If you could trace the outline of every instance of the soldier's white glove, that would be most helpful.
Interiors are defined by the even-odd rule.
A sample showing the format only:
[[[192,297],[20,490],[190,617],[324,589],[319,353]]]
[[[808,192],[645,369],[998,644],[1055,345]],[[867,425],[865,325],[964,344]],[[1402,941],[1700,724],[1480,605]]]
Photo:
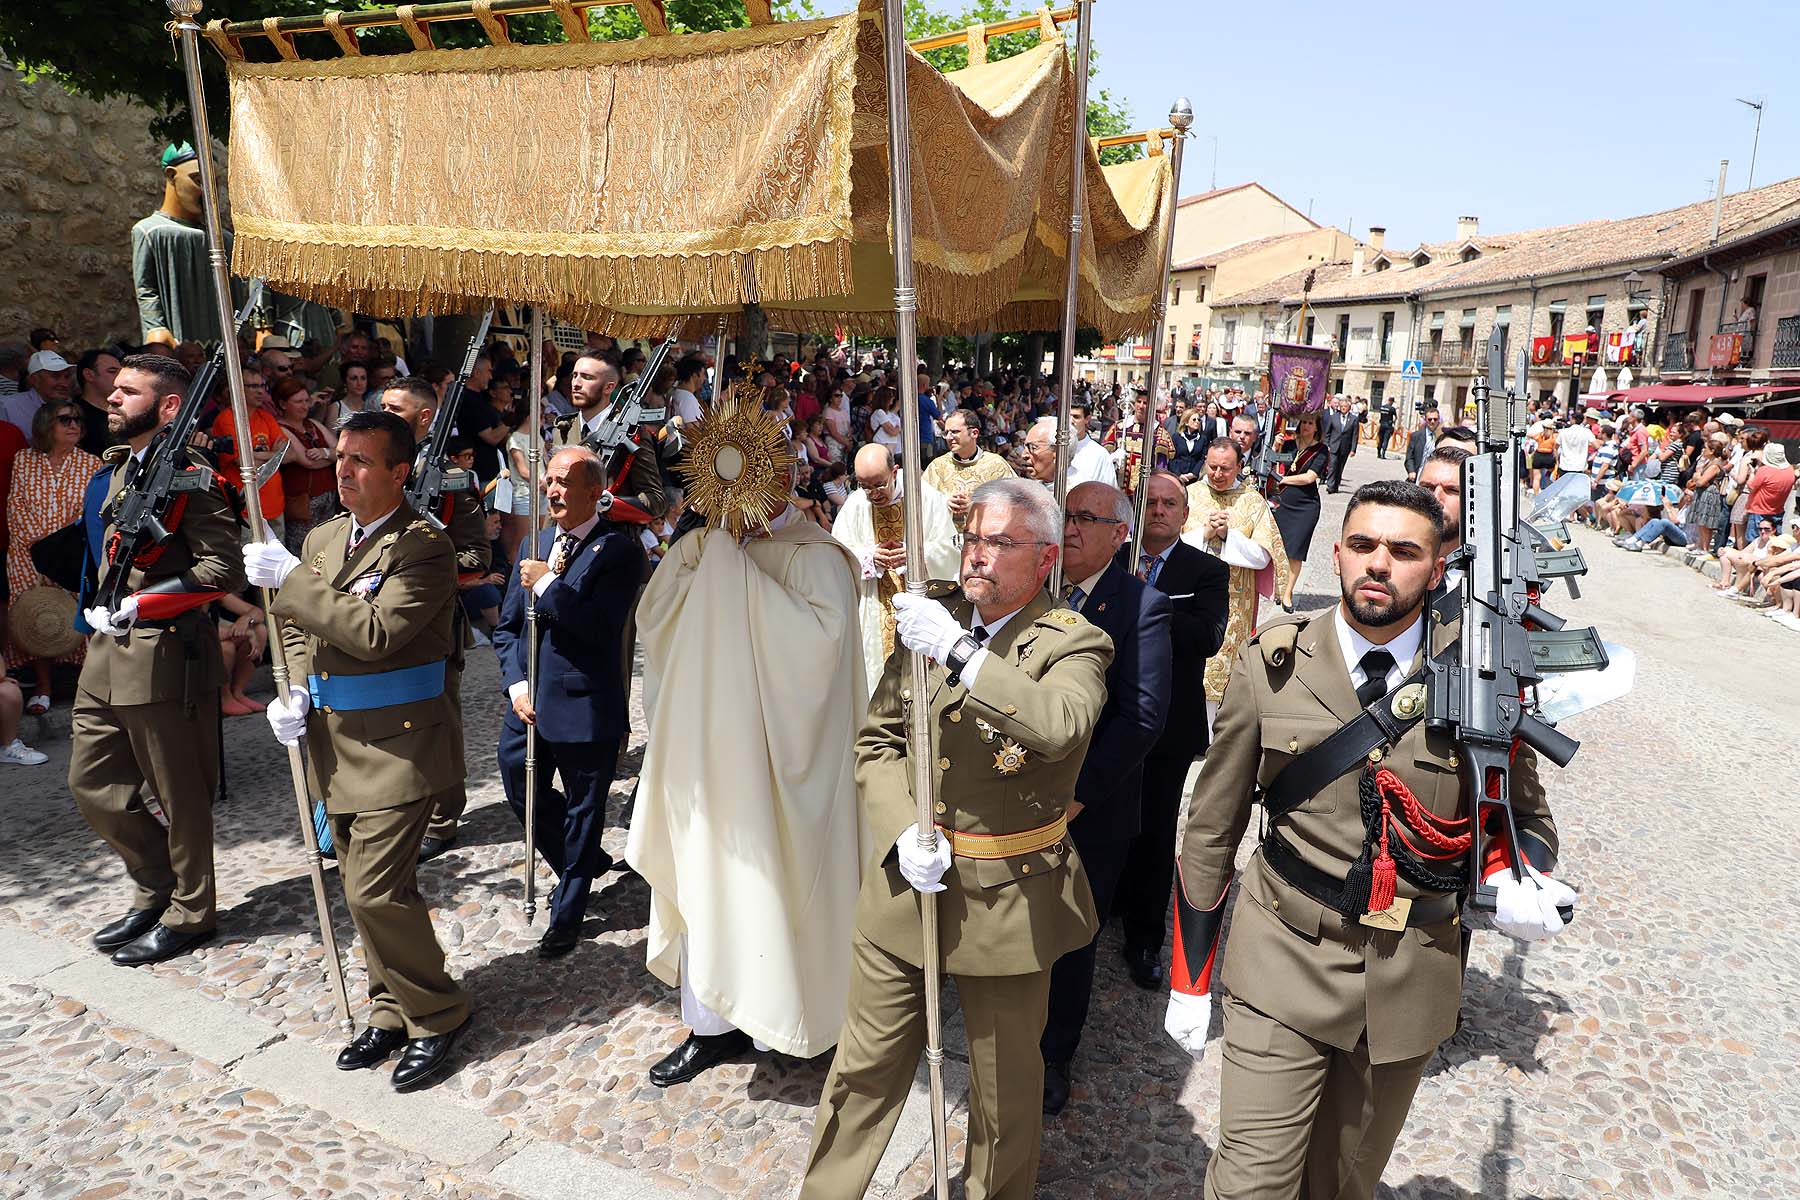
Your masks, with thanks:
[[[1164,1023],[1165,1032],[1197,1061],[1203,1057],[1212,1008],[1211,994],[1194,995],[1178,991],[1171,991]]]
[[[925,655],[941,665],[957,641],[968,633],[940,603],[926,597],[903,592],[895,595],[896,631],[903,644],[909,649]]]
[[[929,894],[945,890],[942,878],[951,864],[952,856],[950,844],[941,831],[934,830],[936,841],[935,849],[928,851],[920,847],[917,823],[907,827],[895,844],[900,874],[917,892]]]
[[[103,607],[96,607],[83,610],[83,620],[97,633],[110,636],[123,636],[135,622],[138,611],[138,602],[136,596],[127,596],[120,604],[117,610],[109,610]]]
[[[1573,906],[1577,894],[1561,881],[1544,876],[1528,864],[1524,864],[1524,879],[1515,878],[1510,868],[1504,868],[1490,875],[1486,881],[1494,886],[1496,891],[1495,924],[1505,933],[1527,942],[1548,938],[1561,931],[1566,923],[1558,912],[1559,907]]]
[[[311,706],[309,694],[300,686],[289,684],[287,699],[278,697],[270,701],[265,710],[265,714],[278,741],[285,746],[297,745],[306,730],[306,718]]]
[[[299,560],[275,537],[272,531],[265,530],[266,541],[246,544],[242,551],[246,574],[250,585],[266,588],[279,588],[289,573],[299,564]]]

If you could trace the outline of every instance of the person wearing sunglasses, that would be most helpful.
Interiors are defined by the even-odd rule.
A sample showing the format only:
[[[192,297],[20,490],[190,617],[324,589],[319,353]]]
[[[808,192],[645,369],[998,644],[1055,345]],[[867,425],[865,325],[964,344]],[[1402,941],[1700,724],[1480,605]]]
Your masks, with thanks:
[[[35,542],[80,520],[86,485],[101,468],[101,460],[79,447],[85,426],[77,405],[66,399],[46,401],[32,416],[29,447],[16,454],[5,512],[9,537],[6,565],[9,600],[15,605],[28,590],[55,585],[38,571],[29,551]],[[36,687],[25,708],[32,715],[45,715],[51,707],[52,662],[82,663],[85,647],[77,645],[70,653],[53,658],[33,653],[10,638],[5,649],[8,667],[29,666]]]

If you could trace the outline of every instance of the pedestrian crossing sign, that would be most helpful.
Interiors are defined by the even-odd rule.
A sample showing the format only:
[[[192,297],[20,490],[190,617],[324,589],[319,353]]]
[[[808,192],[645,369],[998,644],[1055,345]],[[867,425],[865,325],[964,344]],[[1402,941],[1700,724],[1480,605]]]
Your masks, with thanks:
[[[1422,379],[1422,360],[1414,359],[1403,360],[1403,368],[1401,374],[1401,379],[1412,380]]]

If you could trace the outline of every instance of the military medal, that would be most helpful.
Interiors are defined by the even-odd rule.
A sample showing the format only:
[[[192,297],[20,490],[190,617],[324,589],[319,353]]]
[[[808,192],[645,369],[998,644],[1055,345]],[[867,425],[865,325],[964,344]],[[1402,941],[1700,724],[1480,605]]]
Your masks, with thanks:
[[[997,772],[1003,775],[1016,775],[1027,761],[1027,751],[1016,742],[1010,739],[1004,739],[994,756],[994,766]]]

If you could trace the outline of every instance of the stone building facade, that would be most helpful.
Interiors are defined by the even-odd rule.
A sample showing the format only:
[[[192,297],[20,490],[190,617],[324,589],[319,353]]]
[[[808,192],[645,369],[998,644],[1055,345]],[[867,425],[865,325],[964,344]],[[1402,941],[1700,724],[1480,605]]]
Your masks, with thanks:
[[[28,80],[0,57],[0,158],[8,167],[0,176],[0,262],[4,262],[5,287],[0,289],[0,342],[23,343],[30,328],[44,326],[55,329],[67,354],[120,339],[135,343],[139,331],[131,274],[130,228],[161,203],[162,186],[157,157],[159,146],[150,133],[151,110],[128,101],[97,102],[72,94],[51,79]]]

